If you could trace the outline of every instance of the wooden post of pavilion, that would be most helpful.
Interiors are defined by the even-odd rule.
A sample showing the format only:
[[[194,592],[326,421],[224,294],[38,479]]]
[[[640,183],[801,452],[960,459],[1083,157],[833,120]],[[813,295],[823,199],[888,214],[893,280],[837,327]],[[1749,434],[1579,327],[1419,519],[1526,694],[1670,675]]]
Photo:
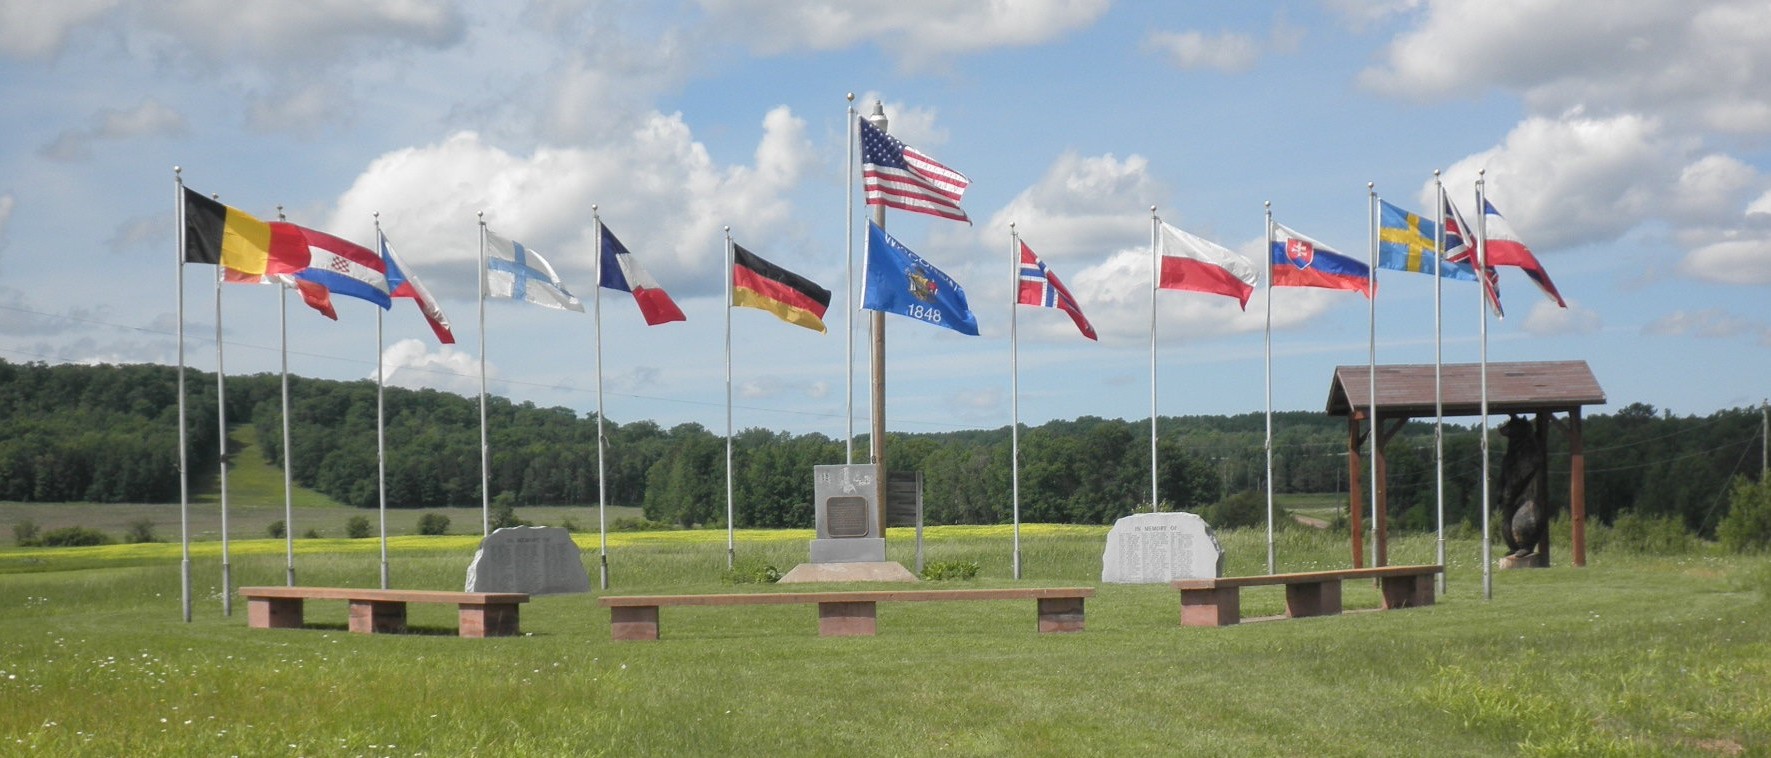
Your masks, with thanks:
[[[1570,412],[1567,434],[1569,443],[1570,465],[1571,559],[1573,567],[1582,567],[1586,565],[1585,532],[1586,520],[1585,497],[1585,467],[1583,429],[1581,407],[1575,406]]]

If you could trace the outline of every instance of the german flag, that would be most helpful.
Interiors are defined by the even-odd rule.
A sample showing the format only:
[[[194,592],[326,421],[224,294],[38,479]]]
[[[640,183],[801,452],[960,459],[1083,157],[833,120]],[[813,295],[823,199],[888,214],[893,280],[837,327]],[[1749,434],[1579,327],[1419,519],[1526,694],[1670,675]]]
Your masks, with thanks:
[[[773,264],[734,243],[733,288],[733,305],[766,310],[786,322],[822,332],[828,331],[822,319],[830,303],[830,292],[807,279]]]
[[[242,279],[297,272],[308,267],[311,256],[304,238],[297,232],[273,230],[273,226],[239,210],[184,188],[185,262],[218,265],[224,267],[231,278]]]

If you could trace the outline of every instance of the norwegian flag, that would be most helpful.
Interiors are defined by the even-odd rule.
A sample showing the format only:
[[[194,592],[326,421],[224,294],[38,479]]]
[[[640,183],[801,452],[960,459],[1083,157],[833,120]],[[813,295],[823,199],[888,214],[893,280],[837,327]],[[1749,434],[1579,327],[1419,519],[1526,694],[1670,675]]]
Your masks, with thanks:
[[[1464,263],[1474,268],[1475,249],[1473,243],[1473,236],[1464,233],[1469,227],[1449,198],[1444,199],[1444,256],[1449,263]],[[1498,318],[1504,319],[1504,311],[1499,300],[1497,272],[1493,265],[1482,267],[1481,281],[1487,302]]]
[[[883,132],[864,119],[858,120],[861,138],[864,188],[867,205],[880,205],[971,223],[958,203],[969,184],[968,178]]]
[[[1017,302],[1022,305],[1056,308],[1068,314],[1082,334],[1089,339],[1099,341],[1096,332],[1083,314],[1079,304],[1057,276],[1049,269],[1023,241],[1020,245],[1020,275]]]

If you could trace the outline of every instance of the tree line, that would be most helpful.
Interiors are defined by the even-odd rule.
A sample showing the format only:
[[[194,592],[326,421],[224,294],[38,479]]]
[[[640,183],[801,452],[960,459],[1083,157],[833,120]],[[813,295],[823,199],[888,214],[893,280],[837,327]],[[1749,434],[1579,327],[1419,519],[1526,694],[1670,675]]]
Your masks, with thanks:
[[[0,363],[0,499],[16,501],[177,502],[177,368],[154,365],[52,365]],[[1679,520],[1689,531],[1711,536],[1727,511],[1730,483],[1738,474],[1757,480],[1763,453],[1759,408],[1728,409],[1702,417],[1678,417],[1639,403],[1585,417],[1588,517],[1607,523],[1626,513]],[[1150,505],[1150,422],[1087,417],[1022,428],[1020,514],[1028,522],[1105,523]],[[664,427],[642,420],[604,425],[609,504],[642,506],[647,519],[685,526],[725,523],[725,438],[695,423]],[[480,501],[480,431],[477,399],[439,391],[387,388],[384,395],[388,505],[400,508],[477,505]],[[493,397],[487,407],[491,495],[523,505],[584,505],[598,502],[595,415]],[[348,505],[373,508],[378,502],[375,384],[290,377],[292,479]],[[1164,510],[1201,510],[1265,489],[1265,416],[1252,414],[1159,418],[1156,478]],[[890,468],[923,473],[927,523],[1002,523],[1011,519],[1010,429],[889,435]],[[842,439],[753,428],[733,436],[737,527],[810,527],[813,521],[811,466],[844,462]],[[1347,486],[1346,421],[1310,412],[1275,413],[1273,483],[1278,494],[1344,492]],[[1387,494],[1392,523],[1401,528],[1431,529],[1436,507],[1433,425],[1419,420],[1406,425],[1387,447]],[[283,464],[280,375],[228,376],[226,399],[229,423],[252,425],[268,463]],[[1444,434],[1447,521],[1477,523],[1481,515],[1480,434],[1463,419]],[[215,375],[192,370],[187,373],[187,452],[193,486],[213,486],[219,456]],[[1569,466],[1565,434],[1551,433],[1551,501],[1566,510]],[[1490,456],[1496,471],[1506,444],[1495,433]],[[854,445],[861,458],[869,447],[864,436]]]

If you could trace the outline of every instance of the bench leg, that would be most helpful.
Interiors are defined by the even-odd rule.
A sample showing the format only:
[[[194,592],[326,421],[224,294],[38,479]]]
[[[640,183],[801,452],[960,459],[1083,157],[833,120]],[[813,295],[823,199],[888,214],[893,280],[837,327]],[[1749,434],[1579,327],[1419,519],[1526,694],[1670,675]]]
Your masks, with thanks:
[[[476,638],[510,636],[520,635],[519,620],[519,605],[512,603],[484,604],[464,604],[459,605],[458,624],[459,636],[466,638]]]
[[[403,633],[406,629],[406,604],[402,602],[351,600],[349,604],[349,628],[351,632],[368,634],[383,633]]]
[[[303,626],[303,600],[299,598],[248,598],[248,612],[249,628],[299,628]]]
[[[659,639],[659,606],[618,606],[610,608],[612,640],[621,641],[650,641]]]
[[[1207,590],[1181,590],[1181,625],[1186,626],[1208,626],[1213,627],[1233,625],[1240,622],[1239,588],[1227,587]]]
[[[1434,575],[1427,575],[1380,578],[1380,586],[1383,599],[1383,608],[1387,610],[1408,607],[1416,607],[1433,605],[1435,600]]]
[[[820,636],[874,636],[876,632],[876,602],[823,602],[818,604]]]
[[[1338,580],[1330,581],[1286,584],[1286,616],[1292,618],[1331,615],[1339,615],[1342,611],[1342,583]]]
[[[1084,598],[1037,598],[1038,610],[1038,629],[1040,633],[1063,633],[1080,632],[1084,630]]]

